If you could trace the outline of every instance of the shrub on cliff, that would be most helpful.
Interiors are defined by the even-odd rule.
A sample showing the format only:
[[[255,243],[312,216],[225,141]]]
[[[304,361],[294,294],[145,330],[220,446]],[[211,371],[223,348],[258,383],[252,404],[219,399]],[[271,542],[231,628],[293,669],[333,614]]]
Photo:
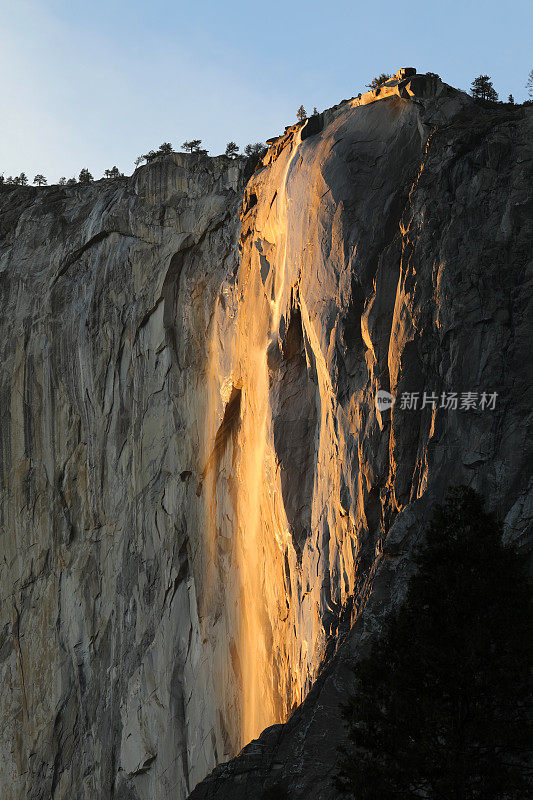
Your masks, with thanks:
[[[375,77],[366,85],[370,90],[374,90],[389,80],[390,80],[391,76],[386,73],[381,73],[380,75]]]
[[[350,745],[343,750],[337,787],[358,800],[388,800],[406,798],[481,800],[507,800],[524,798],[531,789],[530,777],[523,765],[531,758],[533,696],[531,674],[533,616],[531,590],[518,555],[501,542],[501,529],[493,516],[484,512],[481,497],[469,489],[454,490],[445,505],[437,507],[427,535],[427,543],[416,559],[418,572],[410,581],[405,603],[366,658],[356,668],[356,691],[343,709]]]

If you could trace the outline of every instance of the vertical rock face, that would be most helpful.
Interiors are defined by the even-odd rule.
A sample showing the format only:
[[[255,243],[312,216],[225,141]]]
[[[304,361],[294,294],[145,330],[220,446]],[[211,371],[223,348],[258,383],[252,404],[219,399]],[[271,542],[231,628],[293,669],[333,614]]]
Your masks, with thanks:
[[[241,161],[175,156],[138,171],[132,179],[73,189],[17,190],[3,195],[0,280],[2,296],[1,427],[1,693],[0,795],[7,798],[183,797],[213,765],[236,751],[224,738],[212,681],[212,665],[200,626],[193,563],[203,535],[200,499],[196,495],[203,466],[200,450],[206,402],[207,331],[217,296],[237,269],[238,210],[244,184]]]
[[[220,766],[192,792],[195,798],[257,798],[268,787],[286,788],[296,798],[335,798],[330,777],[342,731],[337,707],[350,684],[350,664],[399,601],[411,568],[410,550],[423,531],[426,509],[453,483],[478,487],[506,522],[506,534],[527,552],[532,513],[529,397],[531,272],[530,110],[484,110],[431,76],[403,75],[380,89],[329,110],[277,138],[249,182],[244,161],[175,155],[137,171],[133,178],[84,188],[3,190],[0,200],[0,290],[2,294],[0,620],[1,789],[7,798],[185,798],[209,771],[276,722],[236,760]],[[392,409],[380,412],[374,397],[381,388],[397,397]],[[459,409],[441,408],[442,393],[458,392]],[[477,408],[461,409],[461,393],[477,393]],[[495,408],[481,408],[481,393],[497,393]],[[417,408],[407,408],[403,394],[419,393]]]
[[[235,760],[219,767],[193,792],[190,800],[261,797],[264,790],[294,798],[333,798],[336,749],[344,739],[339,707],[351,685],[351,665],[401,600],[412,566],[411,551],[423,533],[428,506],[442,497],[448,485],[465,483],[478,488],[506,522],[505,531],[527,555],[531,544],[530,345],[531,262],[527,242],[532,233],[530,192],[531,112],[486,112],[433,77],[416,76],[390,82],[378,93],[370,93],[330,111],[274,141],[265,162],[246,187],[241,242],[242,252],[239,318],[246,319],[239,336],[265,355],[268,389],[259,530],[273,531],[279,542],[279,565],[273,557],[262,558],[262,575],[248,575],[269,639],[266,675],[272,675],[286,652],[288,666],[303,681],[291,697],[304,697],[318,673],[314,686],[285,725],[272,726]],[[257,366],[245,358],[238,377],[243,387],[242,421],[257,407]],[[282,552],[293,583],[286,582],[288,628],[275,621],[274,589],[279,586]],[[374,401],[380,389],[397,398],[391,409],[380,410]]]

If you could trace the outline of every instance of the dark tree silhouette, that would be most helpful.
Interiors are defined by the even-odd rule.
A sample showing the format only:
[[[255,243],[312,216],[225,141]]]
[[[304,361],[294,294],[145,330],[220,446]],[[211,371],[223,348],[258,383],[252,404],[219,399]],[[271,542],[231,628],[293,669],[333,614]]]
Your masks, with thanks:
[[[158,155],[168,155],[174,152],[172,144],[168,142],[164,142],[159,146]]]
[[[275,784],[263,790],[261,796],[260,794],[259,800],[290,800],[287,788],[282,782],[278,781]]]
[[[62,176],[59,180],[58,183],[59,186],[63,186],[66,185],[67,182],[66,177]]]
[[[71,177],[66,181],[66,185],[72,186],[77,184],[76,178],[75,177]]]
[[[79,183],[84,184],[88,184],[92,182],[93,181],[93,177],[92,175],[87,168],[84,168],[80,171],[79,176]]]
[[[231,141],[227,143],[227,144],[225,152],[225,155],[231,158],[235,157],[238,153],[239,149],[239,146],[233,141]]]
[[[307,113],[303,105],[302,105],[298,108],[297,113],[297,120],[301,122],[307,119]]]
[[[251,156],[263,156],[267,149],[265,144],[258,142],[253,144],[249,144],[244,148],[244,152],[246,156],[250,157]]]
[[[28,179],[25,173],[23,171],[18,177],[18,184],[24,186],[28,184]]]
[[[516,103],[515,102],[514,98],[512,94],[509,94],[508,99],[508,103],[512,104]]]
[[[198,152],[200,149],[201,139],[192,139],[194,140],[187,141],[183,143],[182,148],[192,153],[194,151]]]
[[[528,91],[529,98],[533,98],[533,68],[530,72],[525,86]]]
[[[39,186],[45,185],[47,184],[47,180],[44,175],[40,174],[37,174],[34,178],[33,183],[38,185]]]
[[[472,82],[471,87],[472,96],[476,99],[484,101],[489,101],[496,102],[498,99],[498,94],[493,86],[490,76],[486,75],[480,75]]]
[[[104,173],[104,176],[109,179],[118,178],[124,176],[120,172],[117,166],[114,166],[110,169],[106,169]]]
[[[370,90],[374,90],[389,80],[390,80],[391,76],[386,73],[381,73],[380,75],[375,77],[366,85]]]
[[[356,800],[401,800],[405,798],[437,800],[518,800],[531,795],[531,774],[523,765],[531,760],[533,693],[531,670],[533,643],[532,593],[519,555],[502,544],[501,528],[492,515],[484,512],[482,498],[470,489],[462,488],[452,491],[446,504],[436,508],[427,536],[427,544],[417,557],[418,573],[411,579],[404,605],[374,645],[369,656],[356,667],[356,691],[343,709],[351,745],[343,751],[338,787]]]

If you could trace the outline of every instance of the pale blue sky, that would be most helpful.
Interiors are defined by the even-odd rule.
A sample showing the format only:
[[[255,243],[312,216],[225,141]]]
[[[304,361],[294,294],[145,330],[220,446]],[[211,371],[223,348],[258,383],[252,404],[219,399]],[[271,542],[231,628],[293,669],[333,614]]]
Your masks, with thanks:
[[[76,174],[86,165],[96,178],[113,165],[130,174],[136,156],[169,140],[177,149],[186,138],[201,138],[212,155],[223,151],[228,140],[234,139],[240,146],[278,134],[292,121],[301,102],[309,111],[316,105],[319,110],[360,92],[374,74],[407,66],[439,73],[444,80],[466,90],[476,74],[489,73],[502,99],[512,92],[518,101],[526,98],[525,82],[532,65],[533,6],[530,0],[439,2],[423,0],[367,2],[336,0],[270,0],[261,4],[241,0],[184,2],[159,0],[0,0],[0,72],[2,79],[0,118],[0,172],[7,176],[25,171],[31,180],[37,171],[45,174],[50,182]]]

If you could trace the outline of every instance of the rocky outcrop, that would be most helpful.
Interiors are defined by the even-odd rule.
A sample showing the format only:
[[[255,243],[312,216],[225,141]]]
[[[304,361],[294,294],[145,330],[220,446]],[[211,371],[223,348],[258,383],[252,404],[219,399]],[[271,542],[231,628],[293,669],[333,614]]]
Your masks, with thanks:
[[[529,555],[532,511],[530,430],[531,178],[531,110],[519,108],[482,109],[435,77],[401,74],[378,91],[346,101],[276,138],[250,181],[244,160],[175,155],[139,169],[131,179],[75,188],[2,190],[0,280],[3,308],[0,583],[2,590],[0,641],[2,752],[0,786],[8,798],[186,798],[251,798],[286,793],[292,798],[335,798],[331,777],[343,731],[338,708],[351,684],[351,666],[402,596],[429,507],[451,484],[466,483],[480,490],[505,521],[506,535]],[[397,399],[388,411],[375,405],[378,389]]]

